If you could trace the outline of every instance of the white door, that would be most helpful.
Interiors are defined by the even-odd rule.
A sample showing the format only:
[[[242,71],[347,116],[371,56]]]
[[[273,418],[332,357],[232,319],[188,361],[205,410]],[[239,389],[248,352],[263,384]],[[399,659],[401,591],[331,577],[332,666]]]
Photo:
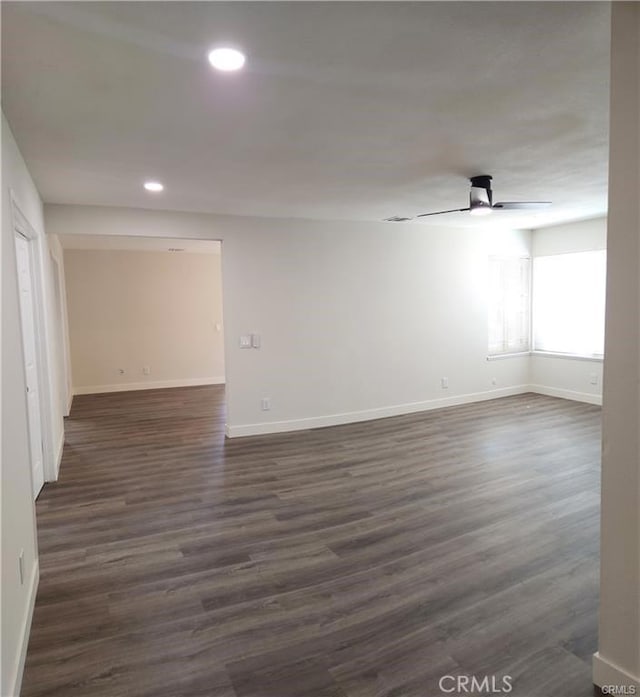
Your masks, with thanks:
[[[33,494],[35,499],[44,483],[42,432],[39,395],[38,365],[37,358],[35,297],[34,292],[30,242],[21,235],[16,233],[16,252],[24,358],[27,388],[27,399],[32,475]]]

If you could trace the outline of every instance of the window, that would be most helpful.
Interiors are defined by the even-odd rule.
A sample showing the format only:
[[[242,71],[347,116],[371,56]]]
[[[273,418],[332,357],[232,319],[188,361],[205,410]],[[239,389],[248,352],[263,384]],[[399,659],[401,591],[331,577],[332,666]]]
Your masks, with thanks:
[[[518,257],[489,257],[489,355],[495,355],[530,351],[530,259]]]
[[[534,350],[584,356],[603,357],[604,349],[605,287],[606,275],[606,251],[599,250],[584,252],[535,257],[533,268],[533,306]]]

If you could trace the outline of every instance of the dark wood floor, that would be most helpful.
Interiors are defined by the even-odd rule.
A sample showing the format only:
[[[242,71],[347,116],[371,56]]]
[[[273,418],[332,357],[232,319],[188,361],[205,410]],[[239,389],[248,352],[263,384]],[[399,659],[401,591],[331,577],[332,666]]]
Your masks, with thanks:
[[[600,408],[533,394],[362,424],[225,442],[222,386],[76,397],[69,420],[60,481],[44,488],[37,505],[41,575],[22,694],[27,697],[431,697],[442,695],[437,682],[443,675],[512,676],[515,697],[590,697],[590,654],[595,650],[598,579]]]

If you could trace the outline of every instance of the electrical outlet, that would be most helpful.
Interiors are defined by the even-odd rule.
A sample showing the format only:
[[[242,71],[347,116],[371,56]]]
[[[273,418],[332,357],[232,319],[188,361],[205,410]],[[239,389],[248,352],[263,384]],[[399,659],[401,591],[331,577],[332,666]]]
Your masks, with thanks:
[[[270,410],[271,408],[271,401],[269,397],[266,397],[261,399],[261,410],[266,411]]]
[[[19,573],[20,585],[24,585],[24,551],[25,550],[21,549],[18,559],[18,569]]]
[[[144,368],[143,366],[143,374],[148,376],[149,375],[151,374],[151,370],[149,366],[145,366]]]
[[[449,382],[447,377],[442,377],[441,380],[441,388],[443,389],[447,389],[449,386]]]
[[[591,373],[590,376],[590,384],[593,385],[598,385],[598,374],[596,373]]]

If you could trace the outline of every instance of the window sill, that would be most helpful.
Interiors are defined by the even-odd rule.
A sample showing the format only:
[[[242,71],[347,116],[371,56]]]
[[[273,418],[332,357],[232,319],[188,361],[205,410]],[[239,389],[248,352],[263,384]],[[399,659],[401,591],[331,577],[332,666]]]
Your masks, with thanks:
[[[529,356],[531,355],[531,351],[521,351],[523,352],[518,352],[498,354],[488,355],[486,359],[488,361],[493,361],[514,358]]]
[[[486,358],[487,361],[492,361],[530,356],[536,356],[548,358],[558,358],[562,359],[603,363],[604,356],[588,355],[574,354],[535,350],[533,351],[528,351],[508,353],[488,355]]]
[[[602,363],[604,359],[604,356],[585,355],[564,353],[545,351],[532,351],[530,355],[551,358],[556,358],[581,361],[596,362]]]

